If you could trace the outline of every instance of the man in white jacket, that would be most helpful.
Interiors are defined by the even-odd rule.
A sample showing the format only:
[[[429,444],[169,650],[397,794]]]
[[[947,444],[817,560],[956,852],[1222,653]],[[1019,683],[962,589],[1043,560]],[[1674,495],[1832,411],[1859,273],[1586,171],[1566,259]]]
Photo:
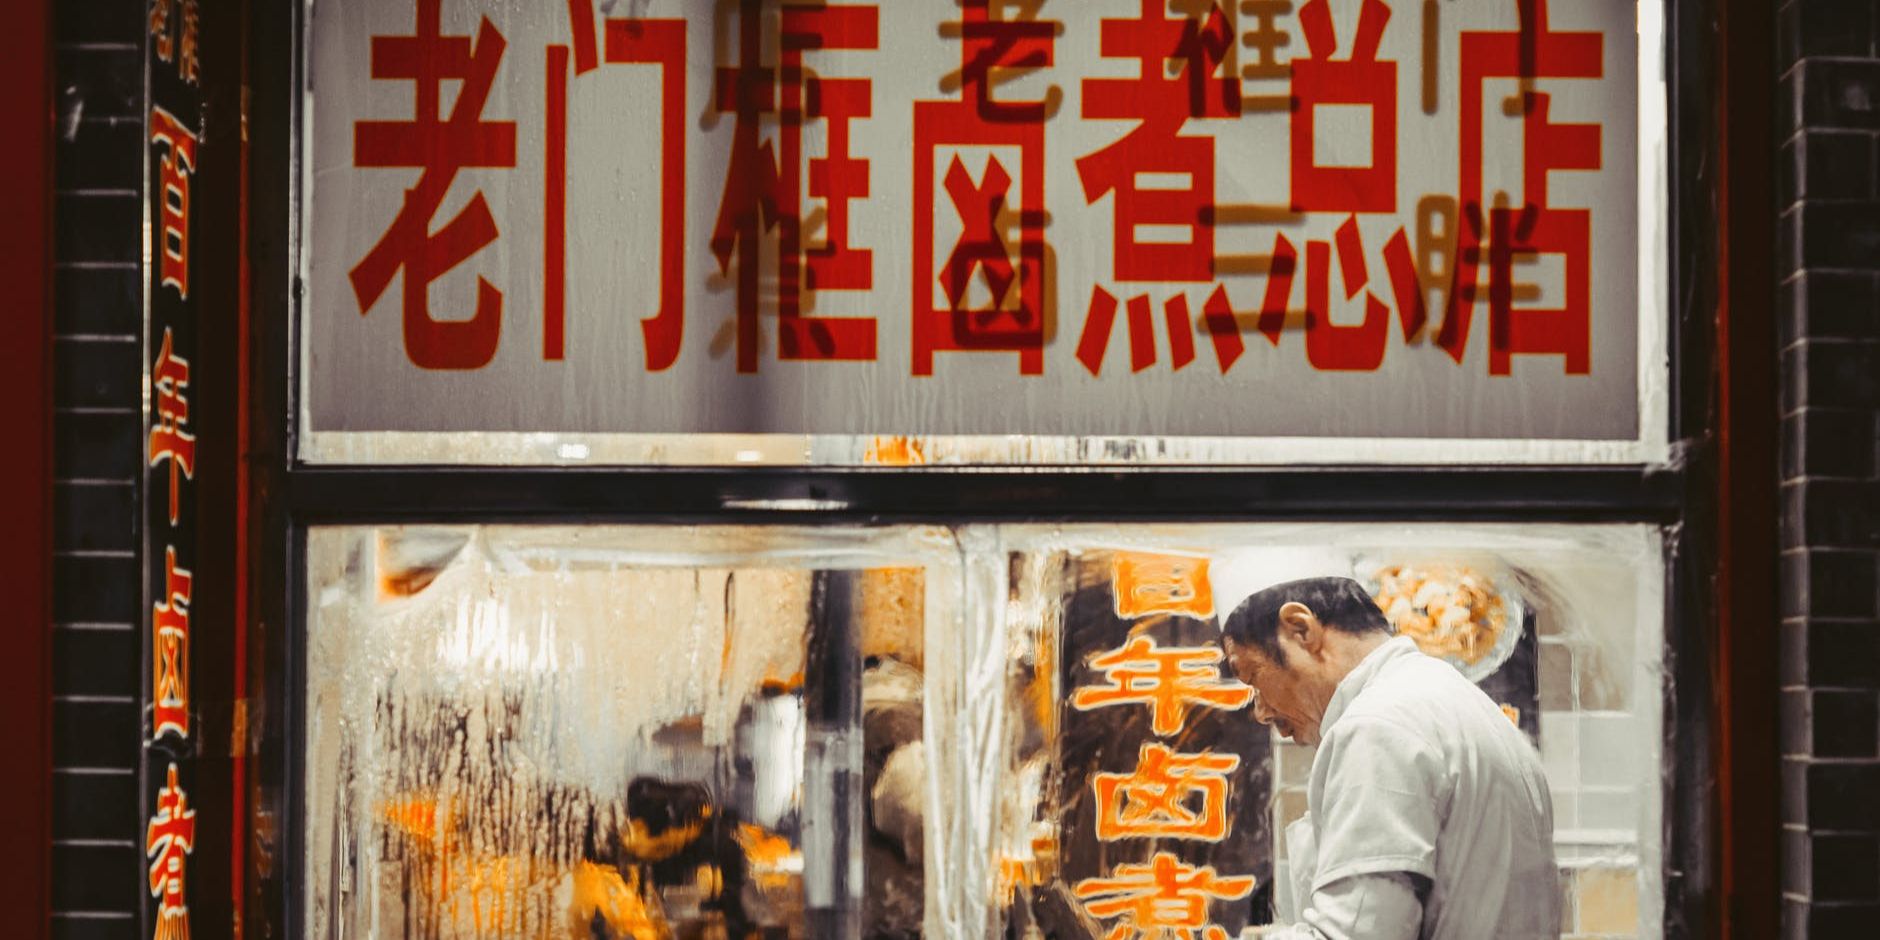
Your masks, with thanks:
[[[1488,697],[1448,664],[1422,654],[1410,639],[1398,636],[1362,587],[1347,577],[1306,578],[1246,591],[1263,580],[1228,562],[1216,580],[1224,649],[1236,676],[1254,689],[1253,716],[1299,742],[1318,746],[1308,780],[1308,814],[1285,832],[1294,910],[1279,912],[1288,925],[1269,928],[1260,936],[1338,940],[1527,940],[1560,936],[1560,892],[1554,854],[1550,796],[1536,750]]]

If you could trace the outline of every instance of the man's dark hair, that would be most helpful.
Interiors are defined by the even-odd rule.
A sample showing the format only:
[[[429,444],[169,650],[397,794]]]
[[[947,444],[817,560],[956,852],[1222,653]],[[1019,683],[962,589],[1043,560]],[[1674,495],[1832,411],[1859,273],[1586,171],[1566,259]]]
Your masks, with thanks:
[[[1326,628],[1350,634],[1377,632],[1394,635],[1395,630],[1363,587],[1353,579],[1341,577],[1320,577],[1285,582],[1262,590],[1245,599],[1222,621],[1222,636],[1238,645],[1255,645],[1277,665],[1284,666],[1285,656],[1278,642],[1278,617],[1280,609],[1289,602],[1297,602],[1308,608]]]

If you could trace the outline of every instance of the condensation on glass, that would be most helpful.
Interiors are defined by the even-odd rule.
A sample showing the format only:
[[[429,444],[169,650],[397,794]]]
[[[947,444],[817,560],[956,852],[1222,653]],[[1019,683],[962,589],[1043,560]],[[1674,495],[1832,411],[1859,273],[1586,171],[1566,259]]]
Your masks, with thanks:
[[[921,928],[923,677],[926,630],[958,617],[956,556],[947,533],[785,533],[748,530],[392,528],[315,530],[309,543],[306,892],[312,937],[909,936]]]
[[[1206,565],[1228,551],[1305,557],[1389,596],[1402,578],[1463,570],[1492,586],[1506,606],[1505,635],[1457,660],[1539,748],[1552,787],[1567,934],[1649,938],[1662,935],[1663,555],[1656,529],[1626,526],[1264,525],[855,529],[537,526],[314,529],[309,541],[303,902],[308,937],[1018,937],[1201,936],[1155,916],[1195,918],[1233,933],[1268,921],[1288,882],[1279,831],[1302,812],[1311,752],[1251,722],[1238,682],[1222,667]],[[1144,677],[1160,670],[1180,694],[1158,695]]]

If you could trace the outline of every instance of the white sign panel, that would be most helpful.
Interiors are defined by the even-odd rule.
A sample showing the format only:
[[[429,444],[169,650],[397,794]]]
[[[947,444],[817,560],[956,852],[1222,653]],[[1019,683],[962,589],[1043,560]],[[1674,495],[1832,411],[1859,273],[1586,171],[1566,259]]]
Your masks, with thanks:
[[[1638,7],[1622,0],[1308,0],[896,0],[892,2],[317,0],[310,15],[303,430],[321,435],[413,432],[593,435],[847,435],[1587,441],[1634,445],[1651,436],[1648,388],[1662,367],[1641,202]]]

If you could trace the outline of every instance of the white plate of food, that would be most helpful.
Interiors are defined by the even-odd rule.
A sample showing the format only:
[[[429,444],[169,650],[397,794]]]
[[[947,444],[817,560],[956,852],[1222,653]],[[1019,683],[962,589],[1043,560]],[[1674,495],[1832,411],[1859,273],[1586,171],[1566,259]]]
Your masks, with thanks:
[[[1356,574],[1400,635],[1409,636],[1423,652],[1451,663],[1471,682],[1479,682],[1493,674],[1512,656],[1524,630],[1525,608],[1519,596],[1507,587],[1511,579],[1476,565],[1440,560],[1370,560],[1359,563]]]

